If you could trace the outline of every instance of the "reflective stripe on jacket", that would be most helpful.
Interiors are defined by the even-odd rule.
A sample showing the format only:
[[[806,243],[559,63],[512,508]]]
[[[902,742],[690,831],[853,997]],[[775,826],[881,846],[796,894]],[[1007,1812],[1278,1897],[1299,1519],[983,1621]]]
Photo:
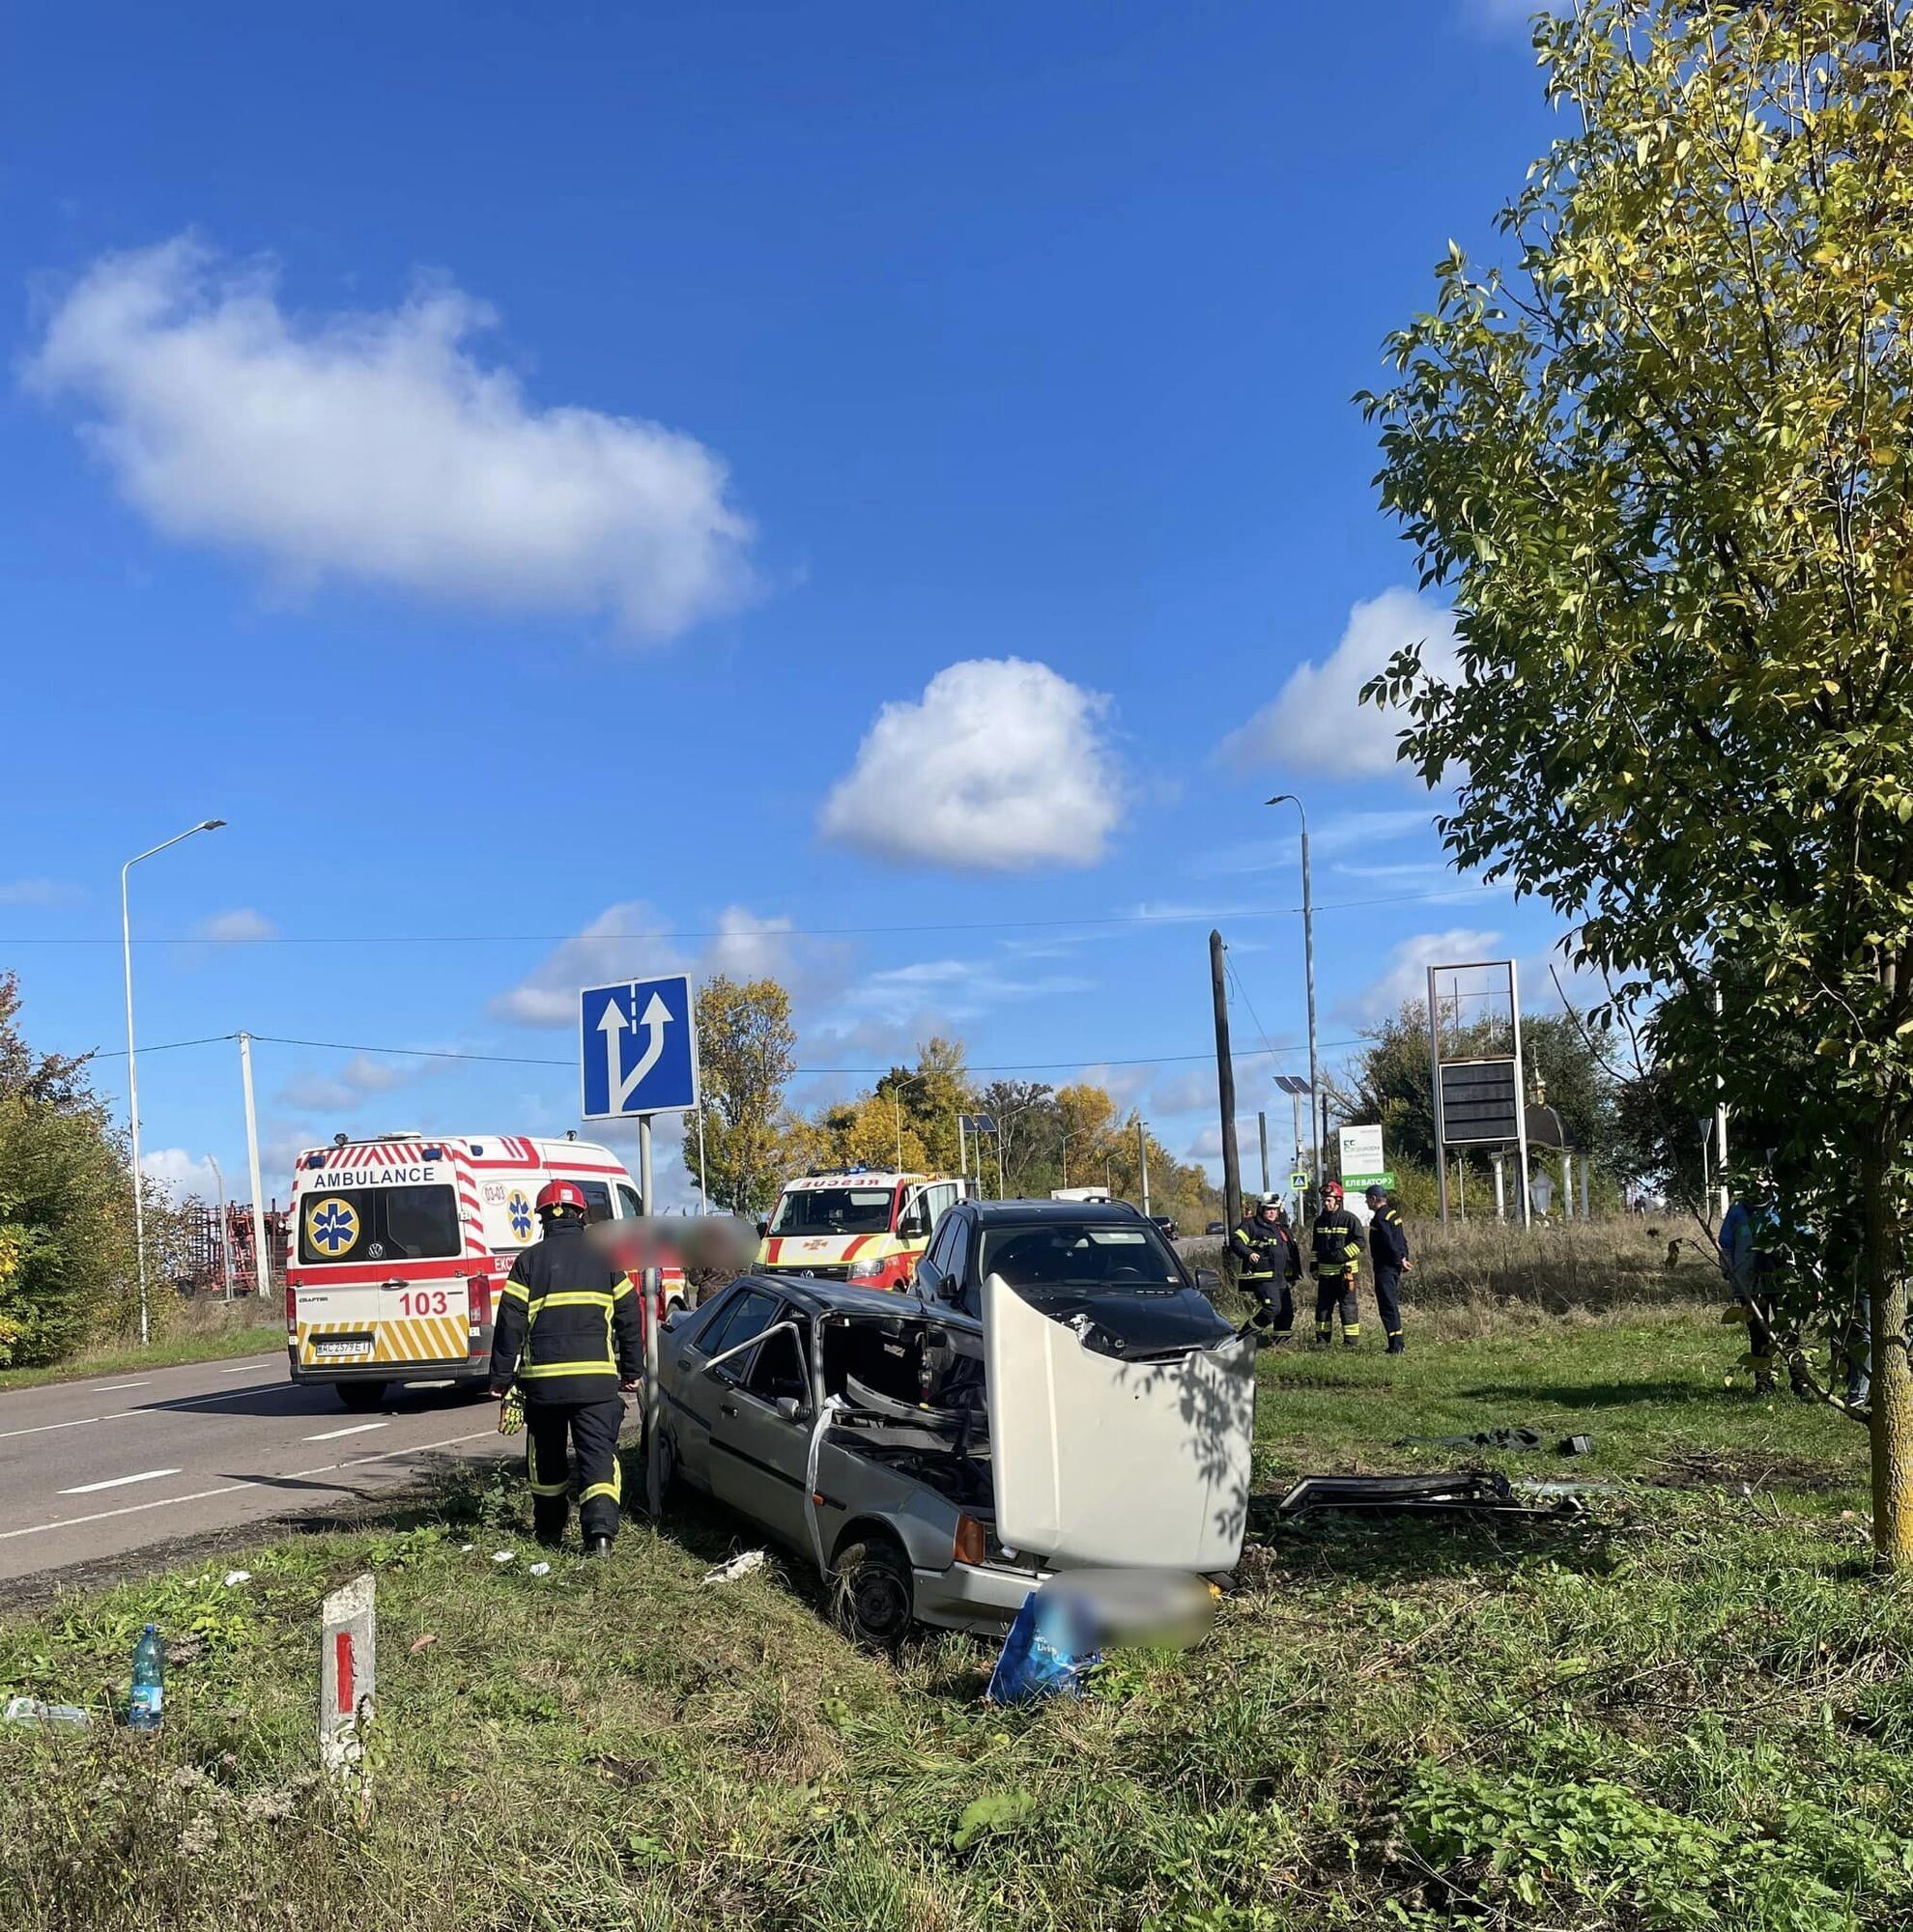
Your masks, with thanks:
[[[1319,1278],[1358,1272],[1364,1238],[1362,1227],[1357,1217],[1345,1208],[1325,1209],[1317,1216],[1312,1233],[1313,1270]]]
[[[1401,1215],[1397,1207],[1390,1203],[1376,1210],[1371,1220],[1369,1234],[1371,1259],[1376,1269],[1399,1271],[1408,1260],[1409,1249]]]
[[[585,1236],[583,1225],[559,1220],[542,1241],[519,1254],[500,1298],[495,1324],[491,1381],[500,1387],[516,1379],[528,1402],[576,1403],[597,1401],[614,1393],[620,1381],[636,1381],[642,1374],[642,1333],[639,1298],[628,1277],[616,1270]]]

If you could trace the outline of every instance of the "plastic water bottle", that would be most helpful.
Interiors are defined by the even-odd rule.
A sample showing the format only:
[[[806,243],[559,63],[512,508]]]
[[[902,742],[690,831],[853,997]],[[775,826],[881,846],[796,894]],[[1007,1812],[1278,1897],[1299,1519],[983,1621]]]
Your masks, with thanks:
[[[164,1652],[163,1642],[156,1625],[147,1624],[135,1646],[128,1721],[131,1728],[149,1730],[159,1728],[163,1702]]]

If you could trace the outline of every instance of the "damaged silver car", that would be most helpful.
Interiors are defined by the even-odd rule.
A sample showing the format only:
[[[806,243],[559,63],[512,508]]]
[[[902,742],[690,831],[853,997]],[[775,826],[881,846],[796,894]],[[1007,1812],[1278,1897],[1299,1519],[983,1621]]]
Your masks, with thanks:
[[[712,1301],[659,1330],[647,1399],[649,1478],[653,1510],[682,1482],[737,1510],[834,1583],[846,1626],[868,1641],[893,1643],[912,1623],[1001,1633],[1036,1584],[1061,1570],[1107,1567],[1217,1575],[1233,1570],[1243,1540],[1254,1411],[1254,1346],[1218,1316],[1200,1283],[1153,1225],[1123,1204],[962,1203],[942,1216],[911,1289],[898,1293],[788,1275],[740,1277]]]

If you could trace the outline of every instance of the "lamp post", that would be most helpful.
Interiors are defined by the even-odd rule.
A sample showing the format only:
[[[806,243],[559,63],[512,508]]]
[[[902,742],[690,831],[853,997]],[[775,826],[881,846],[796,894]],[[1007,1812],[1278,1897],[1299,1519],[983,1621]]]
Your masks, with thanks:
[[[123,941],[128,1064],[128,1094],[141,1346],[146,1346],[151,1335],[143,1231],[143,1179],[141,1171],[139,1108],[134,1042],[134,1023],[129,917],[128,877],[131,867],[199,833],[220,829],[227,821],[213,817],[128,860],[122,867]]]
[[[1312,1178],[1319,1191],[1322,1179],[1315,980],[1312,925],[1312,890],[1309,838],[1305,810],[1298,795],[1284,792],[1267,801],[1271,807],[1286,802],[1296,804],[1300,823],[1300,856],[1304,939],[1307,1023],[1308,1037]]]

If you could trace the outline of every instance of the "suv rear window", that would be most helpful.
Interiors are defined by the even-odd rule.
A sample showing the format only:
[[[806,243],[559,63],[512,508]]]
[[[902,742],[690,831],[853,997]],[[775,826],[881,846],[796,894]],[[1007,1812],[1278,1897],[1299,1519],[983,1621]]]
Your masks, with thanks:
[[[985,1233],[980,1275],[997,1274],[1014,1289],[1039,1293],[1045,1289],[1124,1287],[1169,1288],[1184,1285],[1182,1268],[1155,1225],[1138,1220],[1132,1225],[1046,1223],[992,1229]]]
[[[896,1191],[890,1186],[843,1187],[790,1189],[782,1196],[769,1230],[772,1235],[851,1235],[888,1232]]]
[[[334,1189],[307,1194],[300,1205],[299,1258],[303,1265],[443,1258],[461,1254],[463,1240],[454,1190],[450,1184],[430,1183],[357,1189]]]

